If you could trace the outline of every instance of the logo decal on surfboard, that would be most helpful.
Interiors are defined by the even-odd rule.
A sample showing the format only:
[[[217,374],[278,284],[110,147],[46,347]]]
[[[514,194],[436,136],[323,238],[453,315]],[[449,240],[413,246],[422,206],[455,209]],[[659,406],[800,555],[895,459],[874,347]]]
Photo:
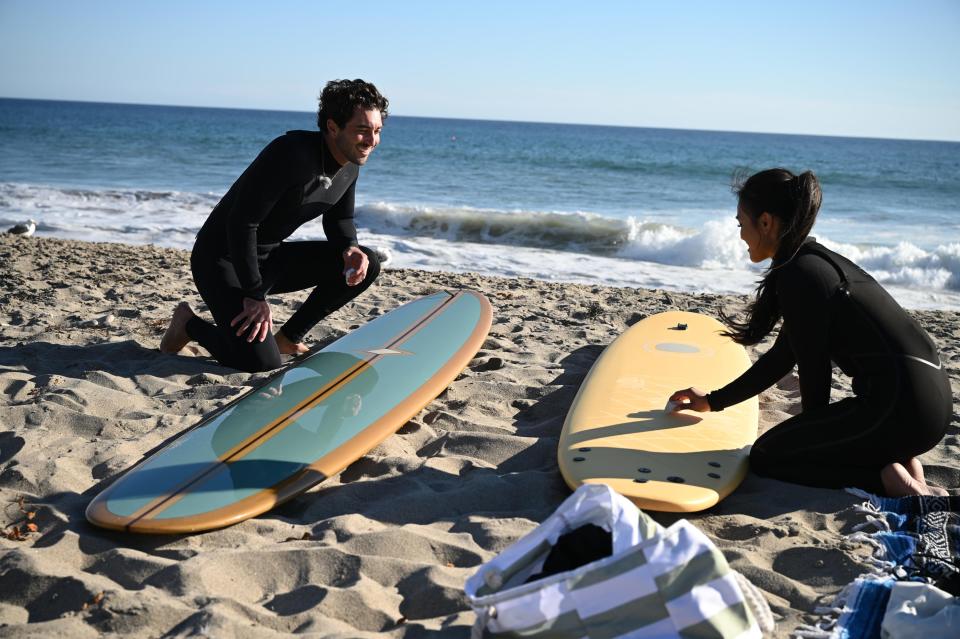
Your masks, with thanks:
[[[379,348],[375,349],[371,349],[357,352],[367,353],[375,355],[385,356],[390,355],[410,355],[414,354],[408,351],[392,349],[388,348]]]

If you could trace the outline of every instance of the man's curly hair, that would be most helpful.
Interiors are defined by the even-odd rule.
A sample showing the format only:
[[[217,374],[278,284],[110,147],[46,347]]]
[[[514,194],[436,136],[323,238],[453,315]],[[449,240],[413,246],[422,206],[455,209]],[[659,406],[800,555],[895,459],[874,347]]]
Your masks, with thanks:
[[[343,128],[352,117],[357,107],[368,109],[378,109],[384,121],[388,115],[388,100],[377,89],[373,84],[360,79],[353,80],[332,80],[326,84],[319,98],[319,106],[317,118],[318,127],[322,131],[326,131],[326,121],[331,118],[339,127]]]

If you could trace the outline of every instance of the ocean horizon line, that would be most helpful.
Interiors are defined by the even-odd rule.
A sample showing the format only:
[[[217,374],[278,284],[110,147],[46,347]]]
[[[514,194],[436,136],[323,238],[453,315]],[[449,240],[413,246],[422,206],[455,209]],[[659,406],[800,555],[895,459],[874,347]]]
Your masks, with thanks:
[[[902,142],[915,142],[952,145],[960,145],[960,138],[953,140],[928,138],[891,137],[864,135],[843,135],[835,134],[737,130],[727,129],[691,128],[600,123],[547,121],[488,118],[475,118],[448,116],[401,114],[391,113],[389,117],[394,118],[479,123],[516,124],[547,126],[594,127],[605,129],[618,129],[744,135],[854,140],[868,140]],[[130,107],[161,108],[289,114],[307,114],[316,112],[309,110],[179,104],[165,104],[141,102],[120,102],[105,100],[89,100],[11,96],[0,95],[0,100],[28,102],[46,102],[66,104],[108,105]]]

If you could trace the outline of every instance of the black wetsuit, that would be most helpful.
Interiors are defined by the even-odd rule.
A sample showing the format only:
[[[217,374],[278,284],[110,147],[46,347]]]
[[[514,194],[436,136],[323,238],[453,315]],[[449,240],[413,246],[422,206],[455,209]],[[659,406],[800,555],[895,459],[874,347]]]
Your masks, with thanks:
[[[761,393],[797,366],[802,400],[802,412],[767,431],[755,442],[750,455],[751,468],[757,474],[806,485],[836,488],[854,486],[881,493],[880,470],[891,462],[907,460],[934,447],[944,435],[952,415],[952,398],[949,380],[932,340],[913,318],[869,275],[845,258],[810,239],[776,275],[776,291],[784,322],[773,346],[736,380],[706,396],[712,410],[719,410]],[[853,396],[829,403],[833,362],[852,379]]]
[[[230,323],[243,309],[244,297],[261,300],[267,295],[313,288],[308,298],[281,329],[292,342],[299,342],[316,323],[364,291],[379,274],[379,263],[373,251],[362,247],[370,262],[364,282],[352,287],[345,283],[343,250],[358,245],[353,217],[358,166],[349,162],[341,167],[327,148],[321,132],[291,131],[269,143],[218,203],[198,233],[190,260],[196,286],[214,317],[216,326],[196,317],[187,322],[187,333],[224,365],[251,372],[277,368],[282,361],[272,334],[262,342],[247,342],[247,333],[239,337]],[[327,241],[284,242],[300,225],[321,216]]]

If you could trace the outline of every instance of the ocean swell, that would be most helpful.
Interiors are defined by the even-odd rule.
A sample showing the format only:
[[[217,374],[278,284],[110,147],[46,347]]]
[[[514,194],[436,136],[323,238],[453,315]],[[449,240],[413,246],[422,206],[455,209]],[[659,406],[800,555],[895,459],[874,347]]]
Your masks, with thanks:
[[[717,271],[758,269],[747,262],[746,251],[731,214],[681,210],[617,218],[586,212],[499,210],[467,207],[412,205],[378,202],[361,204],[356,211],[357,225],[371,234],[403,241],[427,238],[444,242],[452,248],[462,244],[491,245],[526,250],[544,250],[602,258]],[[0,183],[0,225],[9,226],[30,218],[38,221],[38,233],[83,240],[145,243],[190,248],[195,234],[219,198],[219,194],[137,189],[64,188],[39,185]],[[960,291],[960,243],[953,242],[926,249],[906,241],[890,246],[835,242],[818,234],[819,241],[852,259],[884,284],[938,291]],[[293,239],[322,238],[324,233],[318,220],[305,225]],[[687,220],[690,226],[668,223],[663,220]]]

